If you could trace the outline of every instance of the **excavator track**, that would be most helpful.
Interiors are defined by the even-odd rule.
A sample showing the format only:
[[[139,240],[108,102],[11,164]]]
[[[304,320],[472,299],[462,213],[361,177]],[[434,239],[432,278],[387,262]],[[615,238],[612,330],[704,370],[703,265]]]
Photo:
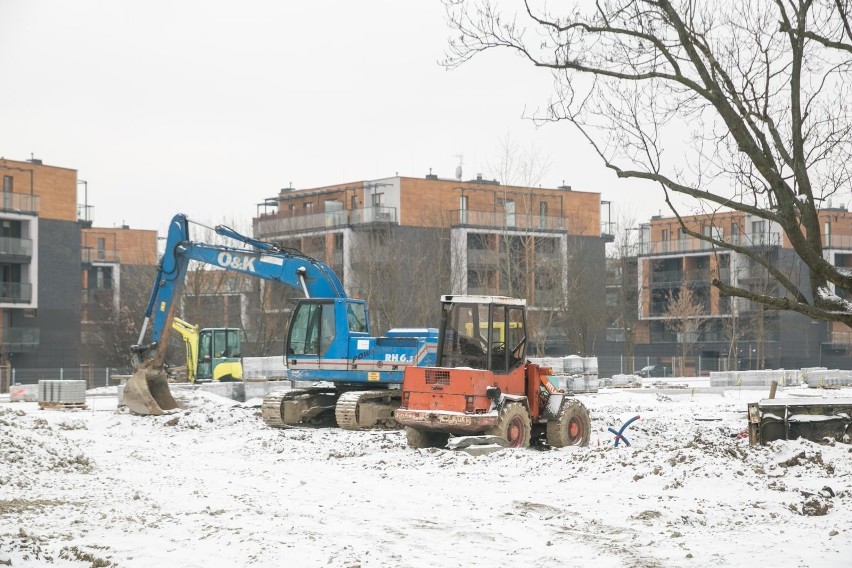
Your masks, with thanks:
[[[340,396],[335,407],[335,416],[338,426],[344,429],[353,430],[376,427],[378,425],[397,427],[396,423],[393,419],[393,411],[400,406],[400,390],[386,390],[360,391],[347,391]]]
[[[333,390],[319,388],[321,389],[296,389],[271,392],[264,397],[261,409],[262,419],[267,426],[278,428],[284,428],[306,422],[314,421],[323,413],[334,409],[336,397]]]

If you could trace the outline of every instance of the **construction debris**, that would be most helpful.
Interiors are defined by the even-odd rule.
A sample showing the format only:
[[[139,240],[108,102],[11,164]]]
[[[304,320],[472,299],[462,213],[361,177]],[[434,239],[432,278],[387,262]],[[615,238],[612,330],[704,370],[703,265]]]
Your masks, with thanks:
[[[774,440],[788,440],[800,438],[819,442],[827,439],[850,443],[852,439],[852,398],[844,398],[808,400],[785,398],[787,399],[765,399],[748,405],[749,441],[751,445],[765,444]]]

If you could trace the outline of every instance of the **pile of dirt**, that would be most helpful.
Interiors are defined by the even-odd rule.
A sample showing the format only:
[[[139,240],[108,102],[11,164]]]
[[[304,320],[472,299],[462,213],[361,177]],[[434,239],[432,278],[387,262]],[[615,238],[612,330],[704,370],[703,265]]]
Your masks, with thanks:
[[[5,486],[21,488],[30,488],[37,478],[38,473],[46,471],[59,471],[83,473],[90,473],[96,465],[73,441],[71,441],[61,431],[80,428],[79,423],[61,424],[54,427],[42,418],[29,415],[21,410],[0,407],[0,476],[0,487]]]

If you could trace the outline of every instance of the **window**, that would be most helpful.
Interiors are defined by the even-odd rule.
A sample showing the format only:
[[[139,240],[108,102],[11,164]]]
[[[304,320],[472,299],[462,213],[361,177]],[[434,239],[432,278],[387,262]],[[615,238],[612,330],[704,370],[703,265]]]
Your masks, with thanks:
[[[288,341],[289,353],[292,355],[318,354],[319,342],[319,325],[321,305],[314,303],[302,303],[297,306],[296,311],[292,319],[293,323],[290,330],[290,336]]]
[[[347,303],[347,318],[349,331],[360,333],[367,333],[368,331],[366,311],[365,304],[355,303]]]
[[[320,347],[320,354],[325,354],[329,349],[335,338],[336,334],[334,312],[334,304],[322,304],[322,315],[320,329],[321,338]]]
[[[343,202],[336,200],[326,200],[324,203],[324,208],[326,215],[326,226],[334,226],[342,224],[345,222],[345,216],[343,210]]]
[[[372,205],[375,207],[379,207],[383,205],[383,193],[375,193],[373,194],[372,195]]]
[[[105,266],[98,266],[90,268],[89,272],[88,285],[90,289],[95,289],[104,290],[112,288],[112,271],[111,267]]]
[[[831,225],[829,221],[824,222],[824,241],[823,246],[831,246]]]
[[[343,203],[338,200],[327,200],[324,202],[325,212],[332,212],[341,211],[343,208]]]
[[[105,260],[105,238],[97,238],[97,260]]]
[[[468,233],[468,248],[471,249],[484,250],[489,248],[489,235],[480,233]]]
[[[0,236],[8,238],[14,238],[18,239],[21,238],[22,228],[22,224],[20,221],[8,220],[3,220],[0,224]]]
[[[303,204],[303,208],[305,212],[306,213],[311,213],[313,210],[314,203],[312,202],[306,202]]]
[[[9,193],[13,192],[13,176],[4,175],[3,182],[3,192]]]
[[[468,196],[462,195],[460,198],[460,208],[459,221],[462,225],[467,223],[468,197]]]
[[[766,239],[765,238],[765,220],[760,220],[758,221],[753,221],[751,224],[752,240],[752,244],[764,244]]]
[[[498,200],[497,205],[502,209],[504,216],[504,225],[507,227],[514,227],[516,224],[515,213],[516,211],[515,206],[515,202],[511,200]]]
[[[539,206],[540,224],[540,228],[547,228],[548,226],[547,218],[548,214],[548,202],[542,201]]]
[[[558,240],[553,238],[549,238],[537,237],[535,243],[536,251],[542,254],[548,255],[552,255],[556,253],[557,249]]]

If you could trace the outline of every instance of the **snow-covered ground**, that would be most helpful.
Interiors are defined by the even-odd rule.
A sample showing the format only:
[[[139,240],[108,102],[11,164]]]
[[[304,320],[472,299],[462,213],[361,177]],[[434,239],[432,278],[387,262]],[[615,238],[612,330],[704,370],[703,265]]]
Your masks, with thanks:
[[[400,431],[351,432],[328,428],[269,429],[261,422],[256,408],[200,392],[187,394],[185,410],[171,416],[141,417],[115,412],[115,397],[89,397],[89,411],[41,411],[35,403],[0,403],[0,566],[138,567],[329,566],[333,567],[520,566],[650,567],[665,566],[852,566],[852,444],[823,445],[800,440],[755,447],[736,435],[746,428],[746,403],[766,396],[766,390],[657,392],[609,390],[581,397],[593,416],[592,446],[585,448],[506,450],[478,457],[447,450],[411,450]],[[634,415],[642,416],[625,432],[632,445],[615,447],[608,427],[617,428]],[[844,391],[811,391],[807,394],[850,396]]]

